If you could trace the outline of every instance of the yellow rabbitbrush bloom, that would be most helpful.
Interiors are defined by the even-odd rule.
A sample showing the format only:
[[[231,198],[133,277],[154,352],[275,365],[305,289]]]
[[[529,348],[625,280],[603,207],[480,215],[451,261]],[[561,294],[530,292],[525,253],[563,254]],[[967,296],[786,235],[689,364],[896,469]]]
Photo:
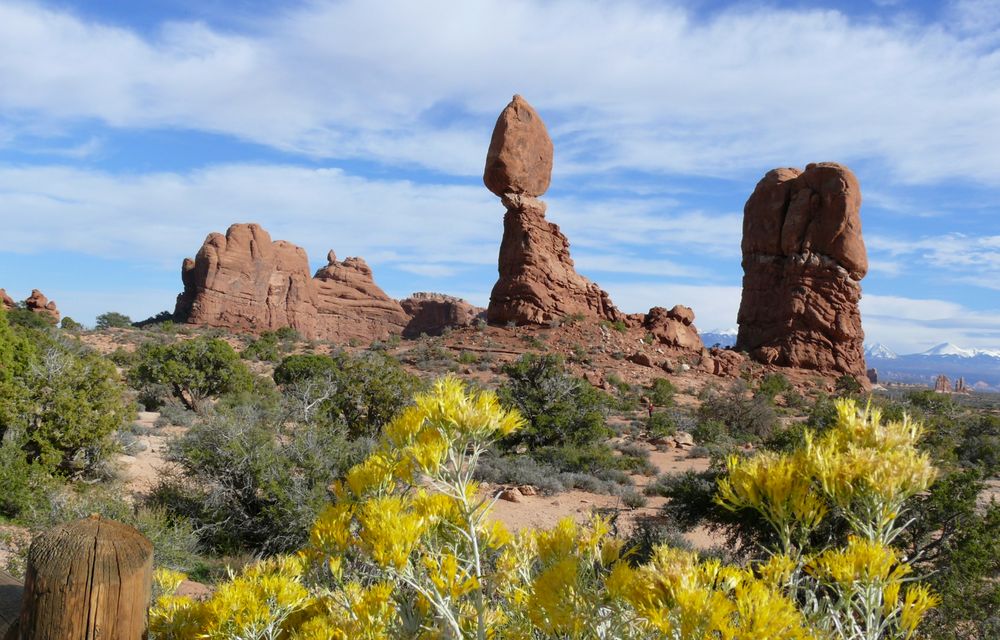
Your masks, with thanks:
[[[401,570],[408,563],[410,556],[429,523],[427,519],[407,508],[407,501],[402,496],[392,495],[370,499],[361,505],[357,515],[360,529],[357,539],[359,544],[379,566]]]
[[[299,558],[282,556],[262,561],[249,566],[231,580],[220,585],[208,600],[201,602],[169,595],[157,602],[150,615],[150,630],[157,638],[162,638],[227,640],[240,637],[278,637],[285,628],[293,622],[292,616],[307,607],[312,598],[300,579],[304,566]]]
[[[727,461],[728,476],[719,480],[716,502],[725,508],[734,511],[745,508],[756,510],[775,528],[781,538],[784,552],[788,552],[793,528],[801,530],[800,538],[816,528],[827,514],[827,507],[821,496],[813,490],[808,465],[801,452],[790,455],[764,452],[751,458],[742,459],[736,456],[730,456]]]
[[[478,580],[473,573],[470,567],[464,565],[455,554],[449,552],[437,557],[425,556],[422,562],[431,582],[442,596],[456,600],[480,587]]]
[[[810,640],[814,635],[793,602],[772,583],[758,579],[750,572],[724,566],[718,561],[699,561],[696,553],[665,547],[656,548],[651,562],[635,569],[623,563],[615,565],[605,584],[611,598],[628,601],[646,622],[650,630],[669,638],[692,639],[710,638],[731,639],[768,638],[772,640]]]
[[[906,500],[930,487],[937,474],[928,454],[919,451],[917,447],[923,432],[922,427],[905,416],[901,420],[883,422],[880,412],[869,406],[860,412],[854,400],[837,400],[837,422],[832,429],[817,440],[807,433],[805,449],[811,475],[831,503],[836,506],[856,532],[868,538],[891,542],[899,532],[896,522]]]
[[[912,638],[920,622],[928,611],[941,603],[940,597],[932,593],[927,585],[917,584],[909,587],[906,592],[900,615],[900,627],[904,631],[906,639]]]
[[[828,550],[806,563],[806,571],[822,580],[835,582],[843,587],[850,587],[858,583],[886,583],[900,581],[911,572],[911,568],[900,560],[900,556],[898,551],[879,542],[851,536],[846,548]]]
[[[303,621],[291,633],[289,640],[388,640],[392,637],[390,631],[397,615],[392,597],[394,590],[390,583],[378,582],[366,587],[353,581],[347,584],[332,597],[315,601],[303,617]]]

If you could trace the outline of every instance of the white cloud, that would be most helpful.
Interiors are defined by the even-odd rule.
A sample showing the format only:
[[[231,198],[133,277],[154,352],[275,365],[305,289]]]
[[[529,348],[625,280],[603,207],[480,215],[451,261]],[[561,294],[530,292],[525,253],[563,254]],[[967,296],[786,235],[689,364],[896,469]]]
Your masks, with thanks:
[[[895,258],[903,258],[935,268],[939,273],[954,281],[990,289],[1000,289],[1000,235],[971,236],[963,233],[950,233],[914,240],[901,239],[875,235],[866,239],[868,248]]]
[[[996,184],[1000,175],[1000,54],[983,47],[979,39],[939,27],[853,21],[835,11],[737,7],[697,20],[678,3],[487,0],[475,3],[390,1],[374,7],[364,0],[313,2],[262,17],[239,34],[200,23],[171,23],[150,37],[21,2],[0,5],[0,109],[60,123],[93,118],[115,127],[175,127],[215,131],[301,153],[417,164],[450,173],[472,175],[479,172],[492,118],[515,90],[523,93],[541,110],[557,137],[559,175],[619,168],[719,175],[823,159],[877,158],[902,180],[932,181],[954,176]],[[963,16],[976,16],[981,2],[968,4]]]
[[[185,173],[165,172],[124,176],[60,166],[0,168],[0,216],[4,230],[4,250],[25,253],[68,251],[177,268],[184,256],[192,256],[210,231],[223,231],[234,222],[259,221],[275,239],[285,239],[305,247],[314,265],[320,263],[332,247],[338,256],[363,255],[373,266],[390,265],[411,273],[439,278],[461,274],[463,270],[496,264],[504,210],[499,200],[478,184],[474,186],[422,184],[404,180],[368,180],[333,169],[315,169],[286,165],[221,165]],[[719,243],[739,244],[731,216],[716,217],[610,199],[575,210],[577,200],[567,199],[548,211],[548,219],[565,226],[581,271],[708,278],[711,271],[667,257],[672,252],[732,253]]]
[[[1000,308],[989,310],[973,310],[953,302],[936,299],[919,299],[896,296],[865,294],[860,302],[863,323],[867,342],[883,342],[898,352],[905,353],[919,352],[942,342],[949,341],[964,347],[995,348],[1000,347]]]

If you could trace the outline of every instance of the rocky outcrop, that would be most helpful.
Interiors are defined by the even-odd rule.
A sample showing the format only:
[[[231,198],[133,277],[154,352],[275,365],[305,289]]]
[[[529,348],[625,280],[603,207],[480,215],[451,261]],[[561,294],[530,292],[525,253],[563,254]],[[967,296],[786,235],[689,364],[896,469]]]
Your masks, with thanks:
[[[369,340],[400,332],[408,319],[397,302],[384,293],[373,281],[371,269],[359,258],[349,258],[340,263],[330,251],[327,265],[311,277],[308,258],[304,249],[285,241],[272,241],[269,234],[257,224],[233,224],[224,235],[215,232],[209,235],[194,259],[185,259],[182,269],[184,291],[178,296],[175,317],[194,324],[261,332],[290,326],[306,338],[339,341],[354,339]]]
[[[6,310],[10,310],[15,308],[16,304],[12,298],[8,295],[5,289],[0,288],[0,307]]]
[[[317,326],[315,335],[322,339],[337,341],[354,338],[369,340],[401,333],[409,319],[398,302],[389,296],[374,282],[372,270],[361,257],[349,257],[339,262],[331,250],[328,254],[328,264],[316,272],[313,280],[316,292]]]
[[[700,351],[705,347],[693,323],[694,319],[694,310],[682,305],[675,305],[672,309],[668,310],[663,307],[654,307],[645,315],[642,326],[662,344],[679,349],[695,351]]]
[[[736,349],[748,352],[755,360],[768,364],[816,370],[829,374],[850,374],[863,383],[867,382],[863,346],[863,333],[858,305],[861,295],[860,282],[868,268],[860,221],[861,194],[857,179],[847,167],[834,163],[809,164],[804,171],[789,168],[772,170],[757,184],[744,209],[742,252],[744,273],[742,298],[738,316],[739,328]]]
[[[56,323],[60,320],[60,314],[54,301],[49,301],[45,295],[37,289],[33,289],[31,295],[25,301],[25,307],[30,311],[45,316],[51,320],[51,322]]]
[[[457,328],[470,326],[485,315],[485,309],[475,306],[460,298],[436,293],[418,292],[400,301],[400,305],[409,317],[409,321],[403,331],[405,337],[417,337],[423,334],[434,336],[439,335],[447,328]]]
[[[623,317],[603,290],[576,272],[569,251],[569,242],[556,225],[545,220],[546,205],[538,199],[548,188],[551,176],[553,147],[543,122],[535,110],[519,94],[515,96],[498,118],[491,140],[484,172],[484,184],[495,194],[500,197],[507,211],[504,218],[504,232],[499,255],[499,278],[492,291],[487,316],[490,323],[540,324],[575,314],[614,321]]]

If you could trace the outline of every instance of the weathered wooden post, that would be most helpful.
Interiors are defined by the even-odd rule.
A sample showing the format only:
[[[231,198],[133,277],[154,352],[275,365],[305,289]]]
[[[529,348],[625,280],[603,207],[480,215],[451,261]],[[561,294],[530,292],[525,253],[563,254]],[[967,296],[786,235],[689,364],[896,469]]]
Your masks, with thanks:
[[[95,515],[53,528],[36,536],[29,549],[23,605],[19,621],[18,640],[139,640],[147,636],[147,616],[152,584],[152,544],[132,527]]]

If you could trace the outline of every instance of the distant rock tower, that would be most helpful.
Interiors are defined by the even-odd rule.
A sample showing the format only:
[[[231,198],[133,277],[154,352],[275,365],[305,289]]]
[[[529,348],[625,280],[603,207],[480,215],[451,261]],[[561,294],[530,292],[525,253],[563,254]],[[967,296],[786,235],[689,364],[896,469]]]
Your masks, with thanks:
[[[545,220],[546,204],[537,198],[547,190],[550,183],[553,159],[553,144],[539,115],[521,96],[516,94],[497,119],[486,160],[483,183],[500,198],[507,210],[504,219],[504,232],[499,255],[499,278],[492,290],[486,320],[496,324],[514,322],[519,324],[542,323],[575,314],[614,321],[624,318],[605,291],[576,272],[569,251],[569,242],[556,225]]]
[[[938,393],[950,393],[952,389],[950,379],[946,375],[942,374],[937,376],[935,383],[934,391]]]
[[[804,171],[790,168],[770,170],[757,185],[744,208],[742,251],[744,273],[742,299],[738,315],[739,331],[735,349],[749,352],[754,359],[769,364],[817,370],[829,374],[849,374],[860,382],[867,383],[859,302],[861,295],[860,281],[866,274],[868,266],[860,219],[861,193],[857,179],[847,167],[834,163],[809,164]]]

